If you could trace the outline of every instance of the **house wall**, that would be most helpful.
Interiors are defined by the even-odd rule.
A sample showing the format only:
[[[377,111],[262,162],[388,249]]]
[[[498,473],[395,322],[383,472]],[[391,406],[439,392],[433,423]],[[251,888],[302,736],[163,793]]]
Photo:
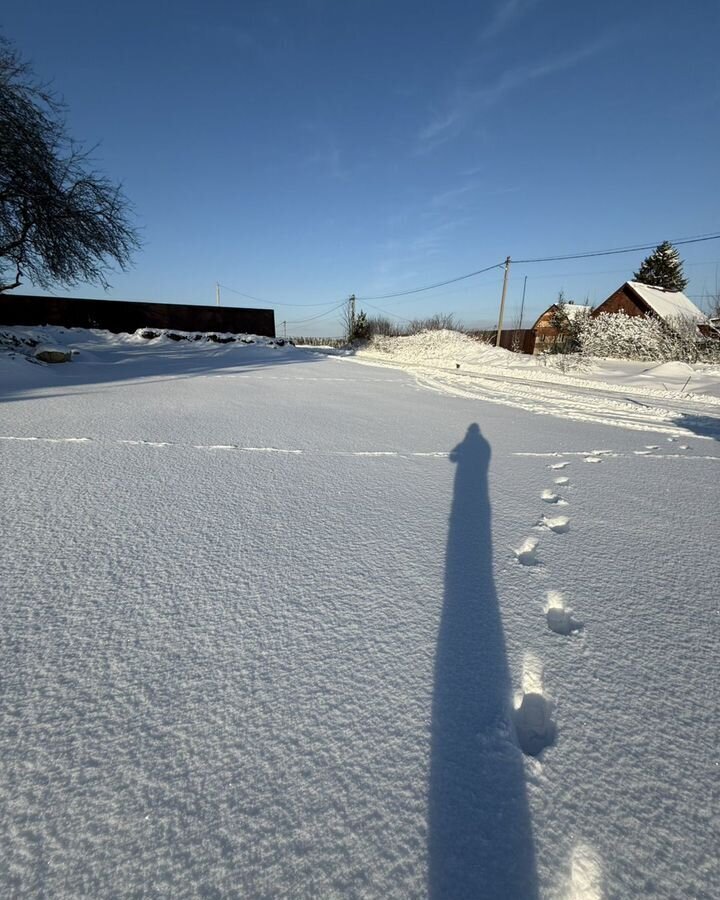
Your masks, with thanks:
[[[274,310],[159,303],[44,297],[8,293],[0,295],[0,325],[54,325],[66,327],[99,328],[115,332],[133,332],[140,328],[169,328],[186,331],[213,331],[235,333],[249,333],[275,338]]]
[[[555,306],[552,306],[540,316],[535,324],[534,329],[535,336],[534,353],[539,354],[554,346],[559,335],[559,330],[553,322],[553,315],[555,311]]]
[[[648,307],[640,300],[634,297],[622,287],[614,293],[591,313],[592,317],[596,317],[603,313],[612,314],[622,312],[629,316],[639,316],[646,315],[649,311]]]

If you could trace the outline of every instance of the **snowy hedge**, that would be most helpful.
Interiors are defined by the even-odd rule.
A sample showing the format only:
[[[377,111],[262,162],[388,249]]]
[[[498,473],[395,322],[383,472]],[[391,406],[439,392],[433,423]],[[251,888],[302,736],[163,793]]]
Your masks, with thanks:
[[[720,340],[706,339],[701,336],[694,320],[680,317],[668,322],[653,317],[633,316],[621,312],[609,314],[604,313],[594,318],[585,318],[579,324],[579,341],[581,353],[589,356],[623,358],[652,361],[663,361],[678,360],[689,362],[720,360]]]

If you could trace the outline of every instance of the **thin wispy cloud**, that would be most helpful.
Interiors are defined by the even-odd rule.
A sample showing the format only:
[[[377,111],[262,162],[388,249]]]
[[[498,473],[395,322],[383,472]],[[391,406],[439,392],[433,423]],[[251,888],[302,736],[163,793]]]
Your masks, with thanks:
[[[473,179],[457,186],[435,194],[429,199],[429,206],[433,209],[454,209],[467,207],[469,202],[475,202],[481,198],[516,192],[520,189],[516,187],[494,188],[488,188],[486,181],[482,179]]]
[[[571,69],[609,48],[610,41],[605,38],[578,49],[531,64],[526,64],[508,69],[492,81],[479,87],[462,84],[454,91],[448,100],[445,109],[437,113],[434,117],[419,133],[418,152],[427,152],[459,135],[483,113],[497,104],[508,94],[554,74]]]
[[[528,12],[532,7],[536,6],[539,0],[502,0],[497,5],[488,23],[481,33],[482,40],[488,40],[497,36],[512,26]]]

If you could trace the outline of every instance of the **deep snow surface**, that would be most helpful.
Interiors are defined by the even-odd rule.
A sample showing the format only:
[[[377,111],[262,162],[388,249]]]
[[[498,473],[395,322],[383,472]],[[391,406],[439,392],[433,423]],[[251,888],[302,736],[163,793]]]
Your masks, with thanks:
[[[0,882],[6,896],[483,897],[601,898],[718,896],[718,561],[715,550],[720,466],[717,409],[683,400],[651,403],[609,390],[547,386],[510,377],[493,389],[478,376],[371,366],[290,348],[193,344],[53,330],[43,340],[80,349],[73,362],[55,366],[0,356],[0,449],[3,479],[0,650]]]

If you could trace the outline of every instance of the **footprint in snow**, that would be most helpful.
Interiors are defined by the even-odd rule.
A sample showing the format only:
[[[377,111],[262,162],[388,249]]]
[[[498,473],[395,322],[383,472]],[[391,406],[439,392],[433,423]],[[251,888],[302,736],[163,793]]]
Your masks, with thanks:
[[[538,659],[531,654],[526,654],[523,665],[522,691],[515,699],[515,706],[513,716],[518,743],[525,755],[536,756],[546,747],[554,743],[556,732],[555,726],[551,719],[552,706],[543,694],[542,675],[543,677],[542,665]]]
[[[513,551],[519,562],[523,565],[529,566],[536,565],[538,562],[536,555],[537,547],[539,542],[536,537],[530,536],[517,548]]]
[[[566,895],[569,900],[602,900],[603,895],[602,874],[602,869],[599,857],[594,850],[586,845],[578,844],[574,849],[572,855],[568,888]]]
[[[563,499],[557,494],[550,489],[544,489],[541,494],[541,499],[545,502],[549,504],[562,505],[567,505],[567,501]]]
[[[688,450],[690,449],[689,445],[679,445],[679,449],[682,450]]]
[[[585,463],[601,463],[602,461],[599,457],[595,456],[589,456],[584,458]]]
[[[570,521],[569,517],[565,516],[548,517],[543,515],[538,523],[538,525],[559,534],[569,532]]]
[[[554,483],[557,485],[568,485],[570,481],[569,477],[561,476],[554,479]]]
[[[658,445],[644,445],[646,450],[651,451],[659,449]]]
[[[555,591],[548,591],[545,607],[546,622],[550,630],[560,635],[567,636],[575,632],[580,631],[584,627],[582,622],[575,619],[572,614],[572,610],[566,606],[562,593]]]
[[[548,465],[547,468],[554,470],[560,470],[568,466],[570,462],[562,462]]]

